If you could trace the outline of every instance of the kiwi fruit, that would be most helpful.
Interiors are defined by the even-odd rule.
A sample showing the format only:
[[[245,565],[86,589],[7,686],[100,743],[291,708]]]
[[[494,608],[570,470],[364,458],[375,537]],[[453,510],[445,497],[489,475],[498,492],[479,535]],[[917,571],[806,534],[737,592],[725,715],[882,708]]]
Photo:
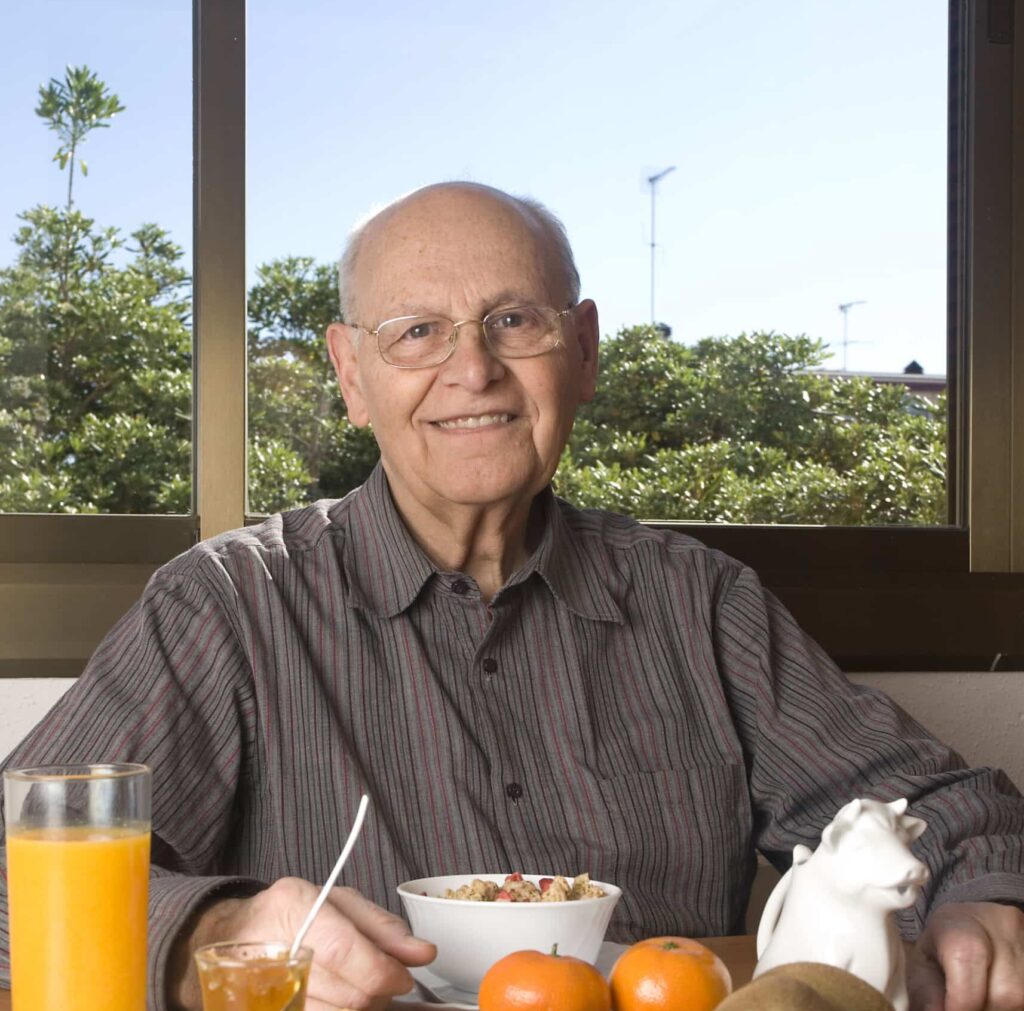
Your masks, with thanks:
[[[778,966],[758,977],[736,991],[719,1005],[716,1011],[894,1011],[892,1004],[874,987],[848,972],[826,964],[809,962],[798,962]]]

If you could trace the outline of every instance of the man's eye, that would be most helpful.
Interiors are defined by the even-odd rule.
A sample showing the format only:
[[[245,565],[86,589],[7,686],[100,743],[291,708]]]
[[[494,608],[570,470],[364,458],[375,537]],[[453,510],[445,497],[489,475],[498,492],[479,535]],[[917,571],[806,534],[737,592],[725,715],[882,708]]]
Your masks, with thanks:
[[[502,329],[514,329],[522,327],[526,322],[523,314],[518,312],[502,313],[495,321],[495,325]]]
[[[421,321],[407,328],[402,335],[400,339],[404,341],[418,341],[430,338],[436,336],[440,329],[439,324],[435,321]]]

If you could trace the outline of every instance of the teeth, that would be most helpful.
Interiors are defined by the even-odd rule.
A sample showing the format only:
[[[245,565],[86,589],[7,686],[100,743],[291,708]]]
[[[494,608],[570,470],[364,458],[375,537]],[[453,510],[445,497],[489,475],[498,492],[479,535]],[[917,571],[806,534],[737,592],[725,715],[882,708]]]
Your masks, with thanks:
[[[467,429],[490,425],[509,423],[513,417],[509,414],[488,414],[461,418],[438,422],[439,427],[446,429]]]

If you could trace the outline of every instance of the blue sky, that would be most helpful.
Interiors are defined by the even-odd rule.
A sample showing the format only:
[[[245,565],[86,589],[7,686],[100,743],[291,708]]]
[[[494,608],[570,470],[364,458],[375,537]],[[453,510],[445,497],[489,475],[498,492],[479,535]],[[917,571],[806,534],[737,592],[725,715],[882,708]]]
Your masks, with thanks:
[[[538,197],[563,218],[575,247],[585,293],[597,300],[605,332],[650,316],[650,190],[646,178],[671,164],[677,168],[658,185],[656,313],[683,341],[762,328],[823,337],[841,356],[841,302],[866,300],[849,311],[849,368],[898,371],[913,357],[934,373],[945,371],[945,223],[946,5],[932,0],[698,0],[610,2],[603,0],[437,0],[429,5],[403,0],[377,5],[340,0],[249,0],[248,266],[291,253],[334,260],[354,219],[408,190],[443,178],[469,178]],[[34,5],[6,5],[0,17],[0,110],[8,149],[0,163],[0,262],[10,261],[17,212],[39,202],[62,203],[65,180],[50,162],[57,140],[33,113],[37,87],[69,64],[89,64],[128,106],[110,130],[94,132],[83,150],[91,175],[75,184],[78,205],[99,221],[126,229],[155,220],[191,250],[191,11],[183,1],[36,0]]]

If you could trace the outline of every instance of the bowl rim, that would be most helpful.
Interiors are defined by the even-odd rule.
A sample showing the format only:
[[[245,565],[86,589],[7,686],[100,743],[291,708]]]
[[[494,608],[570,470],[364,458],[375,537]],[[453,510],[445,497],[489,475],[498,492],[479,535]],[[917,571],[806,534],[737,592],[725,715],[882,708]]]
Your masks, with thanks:
[[[482,873],[436,875],[407,880],[396,886],[396,891],[403,900],[408,898],[419,902],[442,903],[447,907],[460,908],[493,909],[498,903],[466,899],[451,899],[438,895],[424,895],[409,888],[410,885],[455,878],[460,878],[467,882],[476,879],[499,881],[504,881],[509,872],[480,872]],[[605,890],[607,895],[565,902],[514,902],[500,903],[503,908],[528,909],[546,908],[551,909],[575,909],[584,908],[580,904],[594,903],[598,904],[620,899],[622,893],[621,888],[608,882],[591,879],[591,883]],[[531,874],[523,873],[523,878],[536,884],[541,878],[558,876],[554,874]]]

